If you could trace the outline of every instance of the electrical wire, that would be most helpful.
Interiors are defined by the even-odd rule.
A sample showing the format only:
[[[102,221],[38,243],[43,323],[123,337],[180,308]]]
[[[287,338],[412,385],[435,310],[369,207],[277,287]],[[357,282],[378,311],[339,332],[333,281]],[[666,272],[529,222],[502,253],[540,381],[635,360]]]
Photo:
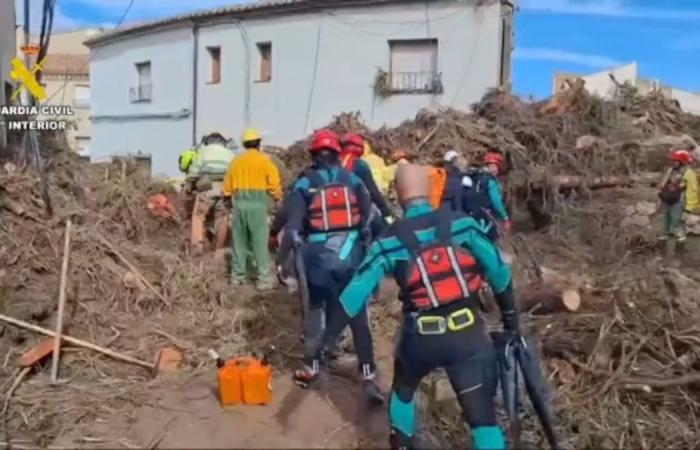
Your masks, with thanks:
[[[321,41],[321,33],[322,29],[319,24],[318,30],[315,54],[315,59],[311,85],[309,95],[305,120],[304,129],[304,133],[307,133],[310,115],[315,88],[317,76]]]
[[[130,0],[124,12],[121,16],[114,29],[118,29],[123,23],[134,4],[136,0]],[[44,104],[46,104],[54,98],[60,93],[63,95],[63,93],[67,87],[69,80],[67,76],[62,86],[44,101]],[[89,60],[79,68],[78,73],[81,73],[85,68],[89,66]],[[53,0],[54,6],[58,0]],[[55,115],[54,118],[59,116]]]

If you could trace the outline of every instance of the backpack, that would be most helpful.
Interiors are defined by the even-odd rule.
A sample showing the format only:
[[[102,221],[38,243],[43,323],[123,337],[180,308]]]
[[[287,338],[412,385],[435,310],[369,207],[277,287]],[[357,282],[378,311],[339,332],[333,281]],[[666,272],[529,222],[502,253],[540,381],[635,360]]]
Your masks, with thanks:
[[[462,206],[465,213],[477,219],[491,220],[486,211],[491,212],[492,208],[491,201],[488,191],[488,183],[493,177],[491,175],[479,170],[467,172],[467,176],[473,181],[470,187],[463,184]]]
[[[483,287],[483,281],[477,261],[469,251],[452,243],[452,221],[450,215],[441,210],[433,213],[433,224],[436,228],[436,240],[429,243],[419,243],[410,222],[396,222],[396,236],[409,253],[410,259],[404,282],[405,291],[402,296],[415,310],[424,311],[433,309],[469,298]]]
[[[349,230],[358,228],[361,223],[361,216],[358,199],[351,181],[351,174],[345,170],[340,170],[335,180],[326,181],[317,170],[307,175],[311,184],[309,192],[313,194],[308,205],[308,224],[310,232],[323,232]]]

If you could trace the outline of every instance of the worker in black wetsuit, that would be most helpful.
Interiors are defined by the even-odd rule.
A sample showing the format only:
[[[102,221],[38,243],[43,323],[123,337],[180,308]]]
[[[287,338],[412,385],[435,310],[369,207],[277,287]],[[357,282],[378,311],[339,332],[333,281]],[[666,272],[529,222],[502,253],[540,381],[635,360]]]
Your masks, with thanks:
[[[339,159],[340,143],[337,134],[329,130],[320,130],[315,134],[310,149],[314,164],[295,184],[288,200],[290,214],[285,229],[297,249],[302,249],[309,295],[309,312],[304,318],[304,342],[305,364],[294,376],[295,383],[305,386],[314,379],[319,370],[319,360],[314,358],[324,330],[324,312],[329,321],[333,321],[335,316],[344,315],[339,302],[339,295],[352,277],[364,255],[366,246],[371,236],[368,227],[370,200],[365,186],[359,178],[341,167]],[[384,401],[375,381],[375,366],[372,340],[366,308],[353,318],[350,324],[365,391],[370,400],[379,403]]]
[[[379,189],[375,181],[370,167],[361,157],[363,156],[365,144],[365,140],[360,134],[349,133],[344,135],[341,141],[341,150],[340,159],[342,167],[354,174],[363,181],[369,193],[373,206],[371,214],[370,225],[372,235],[376,237],[385,229],[387,225],[393,222],[393,216],[391,208]]]
[[[503,432],[497,424],[494,401],[497,383],[494,349],[479,311],[478,300],[474,297],[484,281],[490,283],[500,307],[505,331],[515,336],[519,335],[518,315],[515,304],[510,269],[500,258],[498,250],[473,219],[461,213],[442,209],[433,210],[427,200],[429,189],[426,169],[415,165],[403,165],[398,168],[396,183],[398,198],[405,212],[404,218],[396,221],[370,249],[353,279],[341,295],[342,314],[332,318],[318,350],[317,359],[324,342],[342,330],[347,323],[363,311],[373,289],[388,274],[393,274],[400,288],[399,298],[403,304],[403,320],[395,361],[394,377],[389,409],[392,448],[412,448],[415,429],[414,393],[422,379],[438,367],[445,369],[472,432],[474,449],[500,450],[505,448]]]

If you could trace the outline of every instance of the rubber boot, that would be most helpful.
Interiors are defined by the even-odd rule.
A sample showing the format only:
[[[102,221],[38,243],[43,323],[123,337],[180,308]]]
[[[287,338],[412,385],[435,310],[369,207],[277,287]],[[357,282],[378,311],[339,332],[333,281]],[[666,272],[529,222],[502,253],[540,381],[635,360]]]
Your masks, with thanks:
[[[400,431],[395,429],[392,429],[390,437],[390,448],[393,450],[413,450],[414,447],[412,438],[406,435]]]

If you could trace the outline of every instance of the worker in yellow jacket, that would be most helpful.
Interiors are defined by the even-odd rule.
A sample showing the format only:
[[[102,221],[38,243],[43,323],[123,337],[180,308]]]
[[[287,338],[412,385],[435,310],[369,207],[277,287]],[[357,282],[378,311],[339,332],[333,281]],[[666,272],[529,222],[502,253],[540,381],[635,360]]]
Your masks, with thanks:
[[[273,286],[273,280],[270,274],[270,257],[268,249],[269,232],[268,215],[269,197],[278,202],[282,196],[281,184],[279,171],[269,157],[260,151],[261,135],[257,130],[250,128],[244,131],[241,141],[246,151],[233,159],[225,176],[222,191],[223,195],[232,199],[232,245],[233,255],[231,277],[233,283],[240,285],[247,283],[247,259],[251,257],[257,268],[256,287],[260,290],[270,290]]]
[[[387,195],[391,181],[393,180],[393,176],[389,174],[384,160],[374,152],[369,142],[365,138],[363,155],[361,158],[369,165],[372,176],[377,186],[383,195]]]

